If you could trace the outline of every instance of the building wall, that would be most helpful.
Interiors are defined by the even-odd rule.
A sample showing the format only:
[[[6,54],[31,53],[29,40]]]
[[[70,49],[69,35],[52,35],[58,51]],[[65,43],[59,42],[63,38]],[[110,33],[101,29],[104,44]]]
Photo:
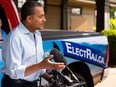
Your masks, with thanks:
[[[89,32],[87,31],[93,32],[94,30],[93,31],[93,27],[95,24],[95,13],[94,15],[95,10],[95,6],[93,4],[91,5],[81,4],[76,1],[76,3],[74,2],[70,2],[69,0],[68,13],[68,30],[79,31],[84,31]],[[45,28],[48,29],[59,29],[57,30],[61,29],[61,0],[47,0],[47,12],[45,16],[47,20],[46,25],[45,23]],[[75,15],[71,15],[70,12],[70,7],[72,6],[77,7],[81,7],[82,9],[82,15],[77,16]]]
[[[116,3],[116,0],[108,0],[111,2]]]
[[[61,28],[61,0],[47,0],[47,6],[46,10],[47,10],[45,15],[47,22],[45,24],[45,29],[55,29],[60,30]]]
[[[69,7],[73,6],[74,7],[80,7],[82,10],[82,14],[80,15],[71,15],[70,11],[68,15],[68,19],[69,21],[68,26],[70,30],[79,31],[93,32],[94,31],[93,28],[95,24],[95,7],[92,3],[92,5],[88,5],[83,3],[83,4],[79,2],[74,3],[76,2],[70,2],[69,4],[70,6]]]
[[[95,11],[96,8],[95,1],[83,0],[68,0],[68,22],[67,20],[68,26],[68,30],[79,31],[93,32],[94,31],[93,28],[95,25],[96,20]],[[61,21],[62,21],[61,12],[62,8],[61,10],[61,1],[63,0],[46,0],[47,2],[46,8],[46,12],[45,16],[47,20],[47,21],[45,25],[45,29],[55,29],[60,30],[61,28],[61,24],[62,26]],[[82,14],[77,16],[78,15],[73,15],[70,13],[70,9],[72,6],[77,7],[81,7],[82,9]],[[114,5],[114,4],[116,1],[114,0],[109,0],[113,2],[113,7]],[[15,4],[16,3],[18,6],[17,2],[18,4],[18,0],[16,0]],[[19,10],[19,16],[20,14],[20,8]]]

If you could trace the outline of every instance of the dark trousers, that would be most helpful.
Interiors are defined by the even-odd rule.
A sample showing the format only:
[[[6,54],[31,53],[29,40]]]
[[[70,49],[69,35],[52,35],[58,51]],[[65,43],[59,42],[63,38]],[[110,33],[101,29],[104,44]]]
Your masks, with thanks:
[[[5,75],[4,75],[2,79],[2,82],[1,87],[37,87],[37,81],[35,81],[31,82],[19,79],[20,80],[15,80],[10,78],[9,76]]]

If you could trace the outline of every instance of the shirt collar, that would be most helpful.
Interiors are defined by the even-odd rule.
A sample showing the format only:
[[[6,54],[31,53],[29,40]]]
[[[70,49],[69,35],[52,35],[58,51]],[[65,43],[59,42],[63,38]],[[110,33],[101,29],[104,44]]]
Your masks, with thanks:
[[[22,33],[27,34],[32,33],[23,25],[22,21],[19,25],[19,28]],[[40,34],[39,30],[35,30],[35,34],[36,33],[40,35],[41,33]]]
[[[35,30],[35,34],[36,33],[40,35],[41,34],[39,30]]]

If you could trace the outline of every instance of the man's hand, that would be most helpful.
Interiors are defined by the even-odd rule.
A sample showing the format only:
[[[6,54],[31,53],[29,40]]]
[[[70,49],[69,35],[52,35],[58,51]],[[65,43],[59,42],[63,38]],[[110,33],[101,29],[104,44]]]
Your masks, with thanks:
[[[50,55],[47,57],[42,61],[41,62],[42,66],[43,64],[44,69],[48,69],[52,70],[61,69],[65,68],[65,66],[63,62],[52,62],[51,60],[53,57],[53,55]]]
[[[49,59],[52,59],[53,55],[51,55],[49,56],[44,59],[42,59],[44,60],[36,64],[31,65],[27,67],[26,68],[25,72],[25,76],[29,75],[37,71],[42,69],[55,70],[60,69],[64,69],[65,67],[64,63],[57,62],[59,63],[55,62],[53,62]]]

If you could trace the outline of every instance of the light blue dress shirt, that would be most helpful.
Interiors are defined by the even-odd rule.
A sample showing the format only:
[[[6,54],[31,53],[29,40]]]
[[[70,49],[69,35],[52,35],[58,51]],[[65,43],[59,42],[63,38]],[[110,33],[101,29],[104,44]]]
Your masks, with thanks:
[[[24,76],[25,71],[26,67],[30,65],[35,64],[43,60],[43,50],[41,34],[39,31],[40,30],[35,30],[34,35],[35,33],[35,37],[34,39],[33,33],[29,32],[26,28],[21,22],[16,28],[9,33],[7,37],[3,43],[2,50],[2,56],[4,57],[2,57],[5,63],[5,67],[2,70],[2,72],[8,75],[13,79],[23,79],[29,81],[33,81],[37,79],[39,75],[43,75],[41,74],[45,73],[45,69],[39,70],[39,71],[27,76]]]

